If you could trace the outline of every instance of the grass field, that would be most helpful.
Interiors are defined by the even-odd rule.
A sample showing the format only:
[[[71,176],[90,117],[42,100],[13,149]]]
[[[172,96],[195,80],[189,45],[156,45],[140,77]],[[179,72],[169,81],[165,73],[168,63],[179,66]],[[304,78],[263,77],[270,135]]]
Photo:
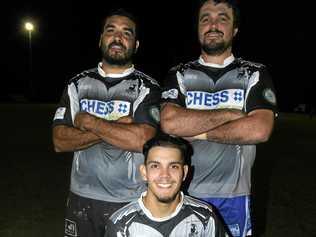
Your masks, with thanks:
[[[10,104],[0,105],[1,113],[1,146],[2,150],[0,172],[1,199],[0,206],[0,237],[54,237],[63,236],[63,218],[65,201],[68,192],[71,161],[71,154],[55,154],[52,147],[51,138],[51,123],[54,111],[54,105],[22,105]],[[316,118],[311,119],[304,115],[286,114],[281,113],[277,121],[276,127],[272,137],[269,142],[258,146],[258,153],[253,172],[253,189],[255,236],[276,237],[312,237],[316,235]]]

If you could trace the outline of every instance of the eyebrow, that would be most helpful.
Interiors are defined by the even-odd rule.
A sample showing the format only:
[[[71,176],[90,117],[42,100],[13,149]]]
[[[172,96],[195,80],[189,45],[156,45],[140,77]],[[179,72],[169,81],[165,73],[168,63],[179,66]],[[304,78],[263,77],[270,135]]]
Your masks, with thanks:
[[[211,14],[207,12],[205,13],[204,13],[200,16],[199,21],[203,20],[202,19],[211,15]],[[232,19],[231,18],[226,12],[221,12],[217,14],[219,15],[217,16],[224,16],[228,18],[228,19]]]
[[[231,18],[226,12],[222,12],[218,14],[220,16],[224,16],[228,18],[228,19],[232,19]]]
[[[185,164],[181,161],[173,161],[169,163],[169,165],[178,164],[182,165]],[[161,162],[153,160],[154,161],[149,161],[145,164],[147,165],[152,164],[161,164]]]
[[[128,31],[134,35],[135,34],[134,30],[130,27],[123,27],[123,30]],[[115,25],[110,23],[110,24],[105,25],[104,29],[113,28],[115,28]]]
[[[199,21],[203,19],[205,17],[211,15],[209,13],[205,13],[201,15],[199,19]]]
[[[134,30],[130,27],[124,27],[123,29],[127,31],[128,31],[134,35],[135,34]]]

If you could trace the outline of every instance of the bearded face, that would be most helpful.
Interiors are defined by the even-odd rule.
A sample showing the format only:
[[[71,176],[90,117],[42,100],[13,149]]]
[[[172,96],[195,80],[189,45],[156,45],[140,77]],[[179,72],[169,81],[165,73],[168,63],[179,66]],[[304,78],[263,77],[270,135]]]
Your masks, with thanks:
[[[224,33],[216,29],[212,30],[212,29],[207,32],[204,35],[201,42],[200,42],[202,50],[208,54],[211,55],[220,55],[226,51],[228,49],[232,47],[232,44],[233,38],[228,38],[230,39],[225,40],[224,35]]]
[[[109,64],[114,65],[118,65],[122,66],[127,64],[132,61],[133,56],[136,51],[136,45],[135,43],[130,47],[125,46],[122,42],[117,41],[113,41],[107,45],[106,44],[102,42],[101,45],[102,56],[105,61]]]
[[[183,160],[182,158],[181,151],[176,148],[164,147],[157,146],[150,149],[147,159],[146,165],[141,165],[140,169],[143,179],[147,182],[148,186],[147,194],[147,198],[155,202],[168,204],[177,203],[179,200],[180,194],[180,190],[182,183],[186,176],[188,171],[188,166],[183,164]]]
[[[210,0],[205,3],[201,8],[199,14],[198,34],[201,47],[204,52],[209,55],[220,55],[227,51],[231,49],[232,45],[233,39],[238,30],[237,28],[234,28],[234,23],[233,10],[227,4],[223,3],[215,3]]]
[[[103,32],[100,39],[100,43],[99,43],[102,53],[103,60],[109,64],[114,65],[122,66],[131,63],[133,55],[136,53],[139,44],[136,38],[136,26],[134,22],[127,17],[123,16],[115,15],[110,17],[106,20]]]

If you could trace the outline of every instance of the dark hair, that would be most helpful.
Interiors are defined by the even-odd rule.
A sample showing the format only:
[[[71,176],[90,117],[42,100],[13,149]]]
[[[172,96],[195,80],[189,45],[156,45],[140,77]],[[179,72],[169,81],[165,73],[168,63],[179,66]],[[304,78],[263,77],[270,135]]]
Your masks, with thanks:
[[[182,158],[184,162],[184,164],[188,164],[189,162],[189,158],[191,157],[192,153],[192,148],[190,144],[185,140],[179,137],[170,136],[170,135],[160,132],[156,135],[156,136],[146,142],[143,147],[143,153],[145,157],[144,164],[145,162],[146,164],[149,151],[151,148],[159,146],[164,147],[169,147],[179,149],[181,153]]]
[[[110,10],[106,16],[103,21],[102,28],[102,32],[103,32],[105,24],[108,18],[109,18],[116,15],[119,16],[123,16],[129,18],[133,23],[134,21],[135,27],[135,36],[137,40],[138,32],[138,22],[136,17],[130,12],[122,8],[118,8],[120,9],[114,9]]]
[[[238,28],[240,23],[240,9],[239,9],[237,0],[211,0],[216,4],[222,3],[225,4],[230,8],[232,8],[234,20],[233,22],[234,28]],[[198,10],[197,17],[199,14],[199,12],[201,8],[208,0],[199,0],[198,6]]]

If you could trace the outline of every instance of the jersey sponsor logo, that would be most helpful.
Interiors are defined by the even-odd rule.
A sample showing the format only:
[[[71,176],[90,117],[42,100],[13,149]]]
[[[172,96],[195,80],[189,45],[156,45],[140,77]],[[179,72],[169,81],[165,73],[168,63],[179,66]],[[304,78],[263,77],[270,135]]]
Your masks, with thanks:
[[[66,108],[64,107],[59,107],[56,111],[55,113],[54,120],[59,119],[64,119],[65,111],[66,113]]]
[[[69,236],[74,236],[74,237],[78,236],[77,231],[77,229],[76,222],[72,221],[68,219],[65,219],[65,234]]]
[[[165,99],[177,99],[178,97],[178,90],[176,89],[170,89],[170,90],[162,92],[162,98]]]
[[[227,89],[229,90],[224,90],[212,93],[200,91],[188,91],[187,93],[186,102],[187,108],[204,110],[213,109],[227,108],[238,109],[242,110],[244,103],[244,90],[240,89]]]
[[[84,111],[101,118],[108,120],[116,120],[120,118],[121,117],[129,115],[130,109],[130,103],[125,101],[116,100],[104,102],[105,101],[91,100],[87,99],[84,99],[80,100],[80,111]]]

